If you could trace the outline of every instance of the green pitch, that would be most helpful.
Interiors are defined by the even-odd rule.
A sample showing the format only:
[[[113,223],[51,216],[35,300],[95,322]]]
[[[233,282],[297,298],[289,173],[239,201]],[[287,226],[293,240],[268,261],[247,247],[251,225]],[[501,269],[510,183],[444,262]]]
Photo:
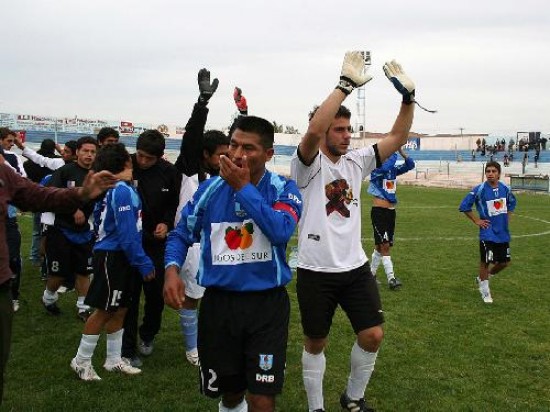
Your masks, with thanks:
[[[512,266],[491,280],[493,305],[483,304],[474,282],[479,260],[477,229],[456,209],[467,191],[400,186],[395,247],[392,252],[396,274],[405,284],[398,292],[389,291],[384,283],[380,286],[385,315],[385,338],[367,394],[370,403],[379,411],[550,411],[550,196],[518,193],[518,207],[512,221]],[[198,370],[187,363],[176,312],[166,308],[162,332],[156,338],[154,355],[144,359],[143,374],[132,377],[107,373],[102,367],[105,355],[105,337],[101,337],[94,359],[95,368],[104,380],[90,383],[79,381],[68,365],[78,346],[83,324],[76,317],[75,294],[62,295],[59,303],[63,313],[58,319],[47,315],[41,306],[42,283],[37,270],[27,263],[31,218],[23,215],[20,220],[23,234],[24,268],[20,311],[16,313],[11,357],[8,365],[4,407],[5,411],[217,411],[217,402],[198,395]],[[325,406],[327,411],[339,411],[338,398],[346,385],[353,334],[345,316],[338,311],[331,331],[325,379]],[[293,303],[285,389],[277,402],[279,411],[307,411],[307,404],[301,378],[302,335],[293,283],[288,287]],[[370,221],[370,198],[363,195],[363,237],[366,253],[371,256],[373,245]],[[378,277],[383,280],[385,275],[380,267]]]

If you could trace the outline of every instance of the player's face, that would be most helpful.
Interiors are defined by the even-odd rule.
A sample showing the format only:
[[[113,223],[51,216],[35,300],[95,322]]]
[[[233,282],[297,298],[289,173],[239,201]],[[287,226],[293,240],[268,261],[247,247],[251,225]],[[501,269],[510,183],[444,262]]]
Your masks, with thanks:
[[[97,150],[96,145],[89,143],[84,144],[76,151],[77,161],[80,166],[88,169],[91,168],[92,163],[94,162]]]
[[[232,134],[229,147],[228,156],[233,163],[240,167],[243,167],[243,156],[247,156],[247,163],[250,170],[251,181],[257,183],[262,176],[265,170],[265,163],[269,161],[272,157],[274,152],[273,148],[266,149],[261,143],[261,138],[257,133],[245,132],[237,128]]]
[[[158,157],[150,154],[142,150],[137,150],[136,153],[136,160],[138,165],[140,169],[146,170],[150,168],[156,164],[158,160]]]
[[[486,179],[490,184],[498,182],[499,178],[500,178],[500,174],[497,168],[490,166],[485,169],[485,173]]]
[[[119,139],[114,136],[109,136],[105,138],[101,144],[104,145],[112,144],[117,143]]]
[[[73,152],[69,147],[65,146],[64,147],[62,153],[63,160],[67,161],[71,161],[75,159],[75,156]]]
[[[342,118],[337,118],[332,122],[326,135],[325,143],[325,147],[328,153],[333,159],[341,156],[348,152],[351,138],[351,130],[350,119],[340,117]]]
[[[229,150],[229,145],[221,145],[217,146],[215,152],[211,155],[205,150],[203,154],[204,156],[204,162],[209,171],[214,171],[219,172],[220,166],[220,155],[227,155]]]
[[[2,148],[5,150],[9,150],[14,146],[15,140],[15,136],[13,135],[9,135],[1,141]]]

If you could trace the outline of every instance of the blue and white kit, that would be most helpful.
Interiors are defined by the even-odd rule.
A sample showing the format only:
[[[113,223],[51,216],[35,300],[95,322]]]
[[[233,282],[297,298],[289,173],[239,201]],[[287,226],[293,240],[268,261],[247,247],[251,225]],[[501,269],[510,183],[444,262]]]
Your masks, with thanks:
[[[378,198],[384,199],[393,204],[397,203],[396,193],[397,185],[396,177],[414,169],[415,163],[413,159],[407,156],[404,163],[397,165],[396,164],[398,157],[397,153],[393,153],[382,165],[382,166],[373,170],[370,176],[370,184],[367,191],[370,194]]]

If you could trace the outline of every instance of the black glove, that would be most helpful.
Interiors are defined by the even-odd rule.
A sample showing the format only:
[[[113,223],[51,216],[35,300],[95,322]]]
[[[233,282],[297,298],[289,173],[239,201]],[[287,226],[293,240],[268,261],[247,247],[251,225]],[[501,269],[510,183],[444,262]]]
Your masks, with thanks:
[[[198,82],[200,95],[199,98],[199,102],[206,104],[215,92],[218,89],[219,81],[216,77],[211,83],[210,78],[210,73],[207,69],[203,68],[198,71]]]

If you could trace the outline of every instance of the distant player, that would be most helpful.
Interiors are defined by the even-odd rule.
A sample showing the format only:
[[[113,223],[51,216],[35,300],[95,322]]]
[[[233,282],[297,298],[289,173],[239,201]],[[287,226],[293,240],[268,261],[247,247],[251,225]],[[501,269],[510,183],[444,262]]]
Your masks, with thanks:
[[[502,166],[497,162],[488,162],[485,167],[486,181],[472,189],[463,200],[459,208],[471,221],[479,227],[479,243],[481,259],[479,269],[479,275],[477,279],[482,298],[485,303],[492,303],[493,301],[489,286],[489,277],[505,269],[510,263],[511,257],[510,248],[509,217],[516,208],[516,199],[509,187],[499,181]],[[473,214],[472,207],[475,203],[478,217]]]
[[[371,218],[374,234],[375,248],[371,260],[371,270],[373,275],[376,276],[376,272],[381,262],[387,277],[388,285],[391,290],[396,290],[402,285],[400,280],[394,276],[393,264],[390,254],[391,247],[393,247],[396,216],[396,212],[395,208],[397,203],[396,191],[397,187],[397,176],[405,173],[415,168],[415,162],[400,148],[398,151],[406,162],[396,166],[397,157],[397,153],[392,154],[380,167],[373,170],[370,177],[370,184],[367,192],[373,196],[373,205],[371,211]]]
[[[107,333],[107,356],[103,367],[108,371],[118,372],[133,375],[142,371],[130,365],[129,361],[121,357],[122,338],[123,332],[122,326],[130,295],[131,284],[140,276],[146,281],[153,279],[155,274],[153,263],[143,250],[141,238],[141,201],[136,191],[128,182],[132,182],[132,161],[123,144],[112,143],[103,147],[99,152],[94,165],[94,170],[108,170],[120,180],[114,188],[110,189],[102,200],[97,202],[94,211],[97,240],[94,247],[94,276],[85,303],[96,309],[86,321],[78,350],[70,365],[81,380],[92,381],[101,379],[94,370],[91,360],[102,330]]]

